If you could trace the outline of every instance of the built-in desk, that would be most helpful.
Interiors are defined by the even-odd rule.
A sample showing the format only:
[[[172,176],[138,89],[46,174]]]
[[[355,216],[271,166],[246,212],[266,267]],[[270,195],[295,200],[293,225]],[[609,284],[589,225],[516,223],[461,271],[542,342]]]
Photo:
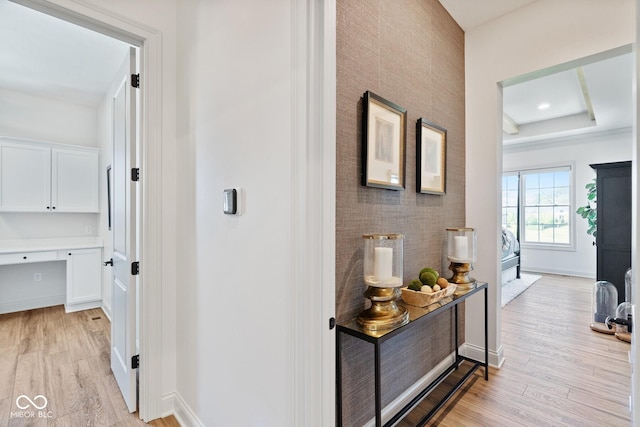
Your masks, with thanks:
[[[31,239],[7,240],[0,240],[0,266],[58,261],[66,263],[66,285],[65,308],[67,312],[78,311],[101,306],[102,294],[102,254],[103,242],[101,238],[92,237],[87,238]],[[0,304],[0,313],[37,308],[25,301],[24,303]]]

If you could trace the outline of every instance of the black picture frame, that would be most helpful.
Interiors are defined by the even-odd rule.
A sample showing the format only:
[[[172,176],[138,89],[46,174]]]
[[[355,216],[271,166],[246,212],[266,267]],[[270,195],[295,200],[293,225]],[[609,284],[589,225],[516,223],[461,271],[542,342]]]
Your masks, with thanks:
[[[444,128],[423,118],[418,118],[416,125],[416,192],[426,194],[442,195],[446,194],[446,160],[447,130]]]
[[[406,109],[367,90],[363,98],[364,109],[362,140],[362,166],[361,181],[363,186],[374,187],[395,190],[405,190],[405,160],[406,138]]]

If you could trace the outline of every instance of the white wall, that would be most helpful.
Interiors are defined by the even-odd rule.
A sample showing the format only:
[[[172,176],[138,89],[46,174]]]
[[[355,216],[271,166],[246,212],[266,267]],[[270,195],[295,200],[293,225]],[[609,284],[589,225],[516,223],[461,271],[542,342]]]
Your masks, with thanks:
[[[19,92],[5,88],[0,88],[0,136],[8,136],[20,138],[94,147],[98,147],[96,135],[97,123],[96,108],[82,104],[70,103],[63,100],[45,97]]]
[[[293,298],[297,288],[306,283],[293,283],[292,208],[292,128],[293,40],[291,0],[214,2],[193,0],[179,3],[178,86],[180,90],[178,102],[178,261],[180,272],[177,297],[178,355],[177,391],[203,425],[293,426],[294,383]],[[225,216],[222,210],[223,188],[243,187],[245,208],[241,216]]]
[[[489,345],[493,363],[500,363],[502,351],[500,333],[500,288],[494,284],[499,283],[499,212],[501,200],[498,196],[502,166],[502,119],[501,115],[502,97],[499,83],[505,80],[632,43],[634,39],[634,13],[632,0],[605,2],[597,0],[538,0],[515,12],[501,17],[466,32],[465,42],[466,110],[466,210],[467,224],[478,228],[478,261],[475,265],[474,276],[490,283],[489,298]],[[466,336],[469,343],[482,347],[483,332],[479,322],[466,322]],[[479,301],[471,301],[467,306],[467,317],[472,318],[482,315],[483,307]]]
[[[596,249],[593,245],[594,238],[586,233],[588,227],[587,221],[575,213],[576,208],[586,204],[586,194],[585,185],[593,180],[596,174],[589,164],[631,160],[632,151],[632,135],[630,129],[615,133],[601,133],[565,139],[557,139],[546,143],[524,144],[511,148],[505,146],[503,158],[503,171],[509,171],[560,164],[575,165],[574,177],[575,194],[572,220],[575,224],[575,250],[559,250],[537,249],[533,247],[524,247],[521,252],[522,269],[528,271],[573,275],[591,278],[596,278]]]

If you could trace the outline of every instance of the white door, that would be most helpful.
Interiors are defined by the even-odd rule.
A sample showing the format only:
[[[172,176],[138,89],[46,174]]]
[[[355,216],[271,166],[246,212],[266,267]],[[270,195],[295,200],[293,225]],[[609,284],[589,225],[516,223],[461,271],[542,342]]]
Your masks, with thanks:
[[[136,69],[135,49],[131,48],[124,61],[121,84],[115,92],[113,100],[113,155],[112,168],[113,176],[112,233],[113,239],[111,356],[111,368],[130,412],[137,410],[137,387],[136,370],[132,366],[132,357],[137,354],[136,341],[136,288],[137,276],[132,273],[132,263],[137,262],[136,227],[136,182],[132,181],[131,169],[136,167],[136,89],[131,86],[131,75]]]

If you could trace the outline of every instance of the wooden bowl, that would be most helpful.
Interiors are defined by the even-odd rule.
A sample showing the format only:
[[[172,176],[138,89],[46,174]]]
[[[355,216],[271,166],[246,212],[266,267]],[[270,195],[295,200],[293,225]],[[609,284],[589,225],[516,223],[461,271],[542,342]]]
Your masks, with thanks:
[[[424,307],[437,302],[446,297],[453,295],[457,286],[450,283],[447,288],[431,293],[426,293],[409,289],[406,287],[401,288],[402,294],[402,298],[407,304],[420,307]]]

